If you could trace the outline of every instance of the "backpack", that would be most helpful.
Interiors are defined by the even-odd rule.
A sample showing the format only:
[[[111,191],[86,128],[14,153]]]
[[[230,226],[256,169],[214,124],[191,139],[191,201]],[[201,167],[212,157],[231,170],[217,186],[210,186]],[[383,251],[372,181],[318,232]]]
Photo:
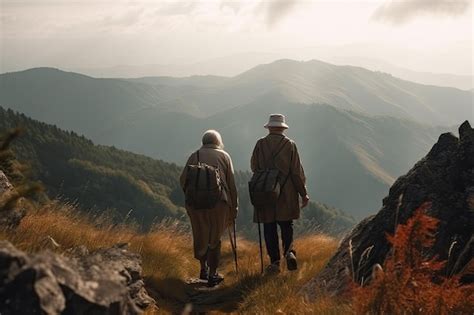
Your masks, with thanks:
[[[281,172],[275,167],[274,160],[284,147],[290,142],[288,139],[280,146],[281,142],[287,138],[282,138],[277,147],[276,153],[273,153],[268,161],[272,162],[271,168],[255,171],[249,183],[249,190],[251,203],[256,207],[271,206],[275,206],[280,196],[282,190],[290,174],[284,180],[283,184],[281,184],[282,178]]]
[[[196,152],[198,163],[193,165],[187,165],[187,174],[184,187],[185,199],[186,204],[197,210],[214,208],[216,205],[222,198],[225,188],[224,184],[221,178],[219,168],[200,162],[199,155],[199,150]]]

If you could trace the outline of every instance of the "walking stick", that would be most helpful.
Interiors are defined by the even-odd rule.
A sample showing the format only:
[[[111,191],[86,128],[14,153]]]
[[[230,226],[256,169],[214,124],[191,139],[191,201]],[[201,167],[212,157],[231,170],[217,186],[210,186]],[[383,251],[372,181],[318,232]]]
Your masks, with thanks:
[[[262,246],[261,231],[259,213],[258,208],[257,211],[257,222],[258,226],[259,242],[260,257],[261,267],[261,273],[263,274],[264,269],[263,268],[263,259]]]
[[[236,221],[234,220],[233,230],[234,234],[234,242],[235,254],[235,258],[236,272],[238,275],[238,261],[237,246],[236,229]]]
[[[237,249],[235,233],[235,220],[234,223],[234,237],[233,239],[230,227],[228,228],[229,238],[232,250],[234,256],[234,260],[235,264],[236,273],[238,273],[238,266],[237,253]]]

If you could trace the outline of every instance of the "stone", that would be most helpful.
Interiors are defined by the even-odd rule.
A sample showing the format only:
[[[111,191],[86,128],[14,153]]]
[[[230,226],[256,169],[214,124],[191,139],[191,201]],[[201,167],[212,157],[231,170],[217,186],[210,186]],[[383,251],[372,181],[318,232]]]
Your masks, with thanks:
[[[1,169],[0,171],[0,195],[13,190],[13,187],[7,177]]]
[[[430,257],[437,257],[441,260],[448,260],[446,273],[455,274],[462,270],[474,256],[474,130],[466,120],[459,128],[459,139],[450,133],[442,134],[427,156],[421,160],[405,175],[400,177],[390,189],[389,194],[383,201],[383,207],[378,213],[363,220],[342,240],[338,249],[323,270],[304,286],[301,292],[310,299],[314,299],[321,292],[334,296],[345,292],[352,278],[358,283],[370,281],[371,274],[374,266],[383,264],[391,248],[385,235],[394,233],[396,225],[406,223],[416,209],[426,202],[431,202],[432,206],[427,214],[440,220],[435,243],[428,255]],[[466,275],[462,280],[470,283],[474,282],[474,275]],[[352,266],[354,270],[348,277],[346,270]]]
[[[0,220],[0,226],[8,228],[15,228],[19,225],[21,221],[26,215],[26,210],[22,208],[18,209],[17,208],[9,209],[0,209],[1,213]],[[12,193],[14,193],[14,188],[3,171],[0,170],[0,199],[5,200],[4,198],[8,197]]]
[[[145,308],[154,303],[153,299],[149,296],[145,289],[142,277],[141,260],[140,256],[125,249],[116,247],[98,250],[91,253],[82,250],[78,251],[76,256],[68,257],[48,251],[28,255],[18,250],[12,245],[5,241],[0,241],[0,314],[133,314],[141,314]]]

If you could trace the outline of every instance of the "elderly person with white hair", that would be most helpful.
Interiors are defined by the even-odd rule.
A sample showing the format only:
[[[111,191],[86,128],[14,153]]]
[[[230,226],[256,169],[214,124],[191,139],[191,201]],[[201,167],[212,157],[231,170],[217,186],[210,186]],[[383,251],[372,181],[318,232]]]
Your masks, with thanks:
[[[223,280],[223,276],[217,273],[220,256],[221,238],[226,229],[236,220],[238,206],[237,201],[237,191],[235,183],[233,165],[230,155],[223,150],[224,145],[220,134],[214,130],[207,130],[202,137],[202,146],[190,156],[181,175],[180,182],[187,199],[186,208],[191,221],[193,237],[194,257],[200,261],[200,279],[207,280],[210,287],[215,286]],[[209,206],[202,206],[193,205],[188,196],[194,185],[198,185],[199,181],[205,181],[209,185],[211,175],[215,177],[218,184],[222,187],[214,203]],[[193,169],[197,171],[197,175],[191,175]]]

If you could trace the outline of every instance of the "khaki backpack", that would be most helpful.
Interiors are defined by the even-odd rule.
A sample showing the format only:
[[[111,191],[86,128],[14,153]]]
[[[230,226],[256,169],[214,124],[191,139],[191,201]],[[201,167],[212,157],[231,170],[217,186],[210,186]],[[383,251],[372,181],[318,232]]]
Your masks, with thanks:
[[[184,187],[185,197],[186,204],[197,210],[214,208],[218,201],[222,200],[222,194],[225,193],[225,186],[220,175],[220,172],[218,167],[213,166],[200,162],[199,153],[199,149],[196,153],[198,162],[192,165],[187,165],[187,174]]]
[[[279,198],[283,188],[291,174],[289,173],[284,180],[282,180],[283,176],[280,171],[276,167],[274,161],[283,148],[291,141],[283,136],[278,145],[275,153],[271,153],[271,157],[267,160],[264,158],[267,162],[271,162],[271,168],[259,169],[255,171],[249,183],[249,190],[251,203],[256,207],[269,206],[275,206]],[[266,143],[264,138],[262,141]],[[291,162],[290,164],[290,171],[291,169]],[[283,140],[287,140],[284,143]]]

